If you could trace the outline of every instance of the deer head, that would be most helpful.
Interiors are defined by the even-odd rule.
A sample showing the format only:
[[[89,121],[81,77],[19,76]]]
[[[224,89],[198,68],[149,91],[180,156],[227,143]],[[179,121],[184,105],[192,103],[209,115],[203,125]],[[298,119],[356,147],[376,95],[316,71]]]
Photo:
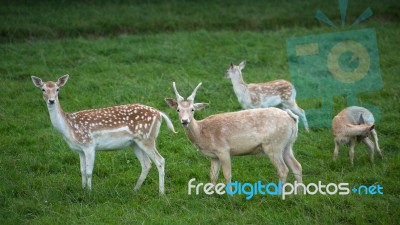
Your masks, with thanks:
[[[47,81],[49,82],[44,82],[39,78],[35,76],[31,76],[31,78],[35,86],[41,89],[43,94],[43,97],[49,107],[53,107],[58,100],[58,96],[59,88],[65,85],[68,79],[69,75],[65,75],[61,77],[60,77],[57,82]]]
[[[225,78],[229,79],[233,79],[237,78],[241,76],[241,71],[245,66],[246,62],[244,61],[242,61],[238,66],[231,63],[230,66],[227,71],[225,75]]]
[[[205,103],[194,103],[194,99],[197,91],[199,87],[200,87],[202,83],[199,83],[190,96],[185,101],[184,99],[178,92],[175,85],[175,82],[173,82],[173,88],[176,95],[176,101],[175,99],[167,98],[165,100],[168,105],[172,108],[176,109],[179,115],[179,118],[181,123],[184,127],[188,127],[191,122],[192,120],[193,122],[194,112],[195,110],[199,110],[206,107],[209,104]]]

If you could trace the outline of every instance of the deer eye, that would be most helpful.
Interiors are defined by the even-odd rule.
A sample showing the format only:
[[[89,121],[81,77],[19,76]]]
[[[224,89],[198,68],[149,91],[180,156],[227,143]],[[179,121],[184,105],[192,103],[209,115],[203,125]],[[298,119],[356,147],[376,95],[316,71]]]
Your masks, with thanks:
[[[56,90],[58,93],[59,89],[59,88],[57,88]]]
[[[196,110],[193,108],[190,110],[193,112]]]
[[[178,112],[180,112],[180,109],[175,110]]]
[[[42,89],[42,92],[45,92],[45,89]]]

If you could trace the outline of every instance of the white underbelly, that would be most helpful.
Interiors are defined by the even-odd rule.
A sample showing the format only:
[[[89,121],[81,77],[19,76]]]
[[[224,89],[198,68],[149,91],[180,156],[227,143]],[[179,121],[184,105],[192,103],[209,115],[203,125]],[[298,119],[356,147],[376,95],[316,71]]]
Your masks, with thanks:
[[[126,127],[116,129],[112,130],[98,131],[92,132],[93,142],[95,145],[96,150],[110,150],[124,148],[130,146],[131,146],[134,141],[132,132]]]
[[[260,107],[263,108],[273,107],[278,105],[281,104],[282,100],[280,96],[266,96],[264,97],[263,98],[261,104],[260,102]]]

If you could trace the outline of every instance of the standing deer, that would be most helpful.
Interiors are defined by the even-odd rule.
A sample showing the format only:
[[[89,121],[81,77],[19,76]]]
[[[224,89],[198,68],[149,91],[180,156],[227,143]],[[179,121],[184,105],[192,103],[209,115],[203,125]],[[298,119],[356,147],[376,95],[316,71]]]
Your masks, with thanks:
[[[65,113],[62,109],[58,99],[59,88],[65,85],[68,79],[69,75],[64,75],[55,82],[49,81],[44,83],[40,78],[33,76],[31,78],[35,86],[41,89],[49,111],[51,121],[56,130],[61,133],[64,139],[71,149],[79,153],[80,161],[80,168],[82,176],[82,186],[91,190],[92,182],[92,173],[94,165],[95,155],[95,150],[111,150],[131,146],[142,167],[142,171],[134,189],[138,190],[144,181],[151,167],[151,159],[157,167],[159,174],[159,193],[164,194],[164,174],[165,160],[158,152],[156,148],[156,141],[162,120],[161,116],[166,120],[168,128],[174,132],[174,128],[169,118],[163,113],[155,109],[148,106],[137,104],[133,104],[109,107],[105,108],[86,110],[73,113]]]
[[[223,174],[227,183],[231,183],[231,157],[243,155],[267,154],[277,170],[281,181],[285,182],[288,172],[287,165],[293,172],[297,182],[302,183],[302,171],[300,163],[296,160],[293,154],[292,146],[296,139],[298,128],[298,117],[289,111],[284,111],[277,108],[255,109],[213,115],[199,121],[194,119],[194,112],[207,106],[207,103],[194,103],[195,96],[198,89],[201,85],[201,82],[186,100],[179,94],[174,83],[172,84],[176,95],[176,100],[168,98],[166,102],[169,106],[177,110],[181,124],[183,125],[185,132],[190,141],[206,156],[211,157],[211,168],[210,172],[211,182],[215,185],[218,177],[220,166],[222,163]]]
[[[296,102],[296,92],[295,88],[289,81],[283,80],[276,80],[264,83],[246,84],[243,80],[242,74],[242,70],[245,66],[245,61],[242,61],[238,66],[231,64],[225,76],[227,79],[231,79],[233,86],[234,91],[237,97],[239,102],[244,109],[260,108],[277,107],[283,109],[289,109],[301,118],[304,124],[305,129],[309,131],[308,123],[306,117],[304,110],[299,107]]]
[[[353,165],[354,153],[354,148],[357,141],[361,141],[368,146],[369,150],[370,160],[372,163],[374,160],[374,143],[368,137],[371,133],[374,140],[378,154],[382,159],[383,157],[381,151],[378,144],[378,137],[375,129],[374,123],[375,121],[372,113],[368,110],[362,107],[355,106],[351,106],[346,108],[333,118],[332,125],[332,129],[334,137],[335,146],[333,160],[336,161],[339,152],[339,148],[341,144],[346,144],[350,143],[350,147],[349,156],[351,164]]]

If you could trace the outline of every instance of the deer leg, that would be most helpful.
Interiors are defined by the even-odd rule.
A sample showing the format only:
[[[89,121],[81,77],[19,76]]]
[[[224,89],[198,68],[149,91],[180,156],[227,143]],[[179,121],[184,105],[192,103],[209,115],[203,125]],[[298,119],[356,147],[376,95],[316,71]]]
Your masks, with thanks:
[[[374,143],[367,137],[363,139],[362,140],[362,141],[364,144],[368,146],[369,150],[369,154],[371,163],[375,162],[374,161]]]
[[[290,100],[292,101],[283,104],[285,108],[290,109],[294,114],[298,115],[303,122],[305,127],[306,131],[309,131],[308,120],[307,122],[305,111],[299,107],[295,101],[296,100]]]
[[[349,156],[352,167],[354,164],[354,149],[356,142],[356,138],[352,138],[350,141],[350,147]]]
[[[215,186],[218,178],[220,167],[221,164],[219,159],[217,158],[212,158],[211,161],[211,163],[210,176],[212,184]]]
[[[283,157],[286,164],[292,171],[294,175],[297,182],[298,183],[303,183],[302,178],[302,169],[301,165],[296,159],[294,156],[292,148],[292,146],[289,146],[289,147],[285,149]],[[304,190],[305,189],[301,186],[297,186],[297,193],[305,193]]]
[[[292,148],[292,146],[291,146],[286,149],[285,150],[283,159],[286,164],[292,171],[298,183],[302,183],[302,169],[301,165],[296,159],[294,156]]]
[[[93,148],[89,148],[85,150],[84,150],[86,166],[85,170],[86,170],[87,186],[89,190],[91,190],[92,184],[92,177],[94,164],[95,156],[95,149]]]
[[[371,132],[373,138],[376,146],[376,149],[380,158],[382,159],[383,157],[381,150],[378,143],[378,138],[377,133],[374,128]]]
[[[289,170],[285,163],[282,154],[282,150],[281,152],[282,147],[280,146],[274,146],[271,144],[263,144],[262,147],[264,151],[265,152],[266,152],[274,166],[277,168],[277,173],[278,171],[279,178],[282,183],[285,183],[288,173]]]
[[[334,141],[335,145],[333,159],[333,161],[336,161],[339,153],[339,149],[340,145],[338,141],[336,140]]]
[[[164,183],[165,171],[164,173],[165,167],[165,161],[164,159],[158,152],[155,145],[155,142],[139,142],[138,140],[137,144],[146,154],[155,164],[158,170],[159,176],[159,190],[160,194],[164,194],[165,193],[164,188]]]
[[[218,156],[220,163],[221,161],[222,166],[223,174],[227,184],[231,182],[231,160],[230,155],[229,153],[225,153],[223,154]]]
[[[83,152],[79,152],[80,164],[80,168],[82,180],[82,188],[85,188],[87,184],[86,171],[86,166],[85,153]]]
[[[147,155],[137,146],[134,146],[134,152],[136,156],[140,162],[142,170],[141,171],[140,177],[138,179],[136,184],[134,188],[134,190],[138,190],[141,187],[149,172],[151,167],[151,161]]]

